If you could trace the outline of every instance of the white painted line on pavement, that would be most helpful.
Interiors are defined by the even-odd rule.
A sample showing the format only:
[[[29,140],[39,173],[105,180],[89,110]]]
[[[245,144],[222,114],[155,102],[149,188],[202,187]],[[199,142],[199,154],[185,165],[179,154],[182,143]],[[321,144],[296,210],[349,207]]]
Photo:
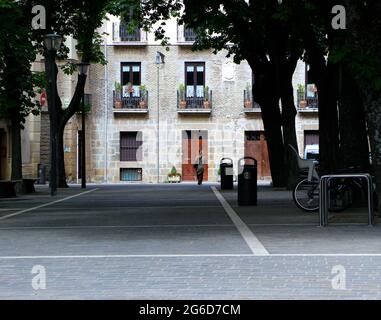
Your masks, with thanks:
[[[116,228],[124,229],[127,228],[184,228],[235,228],[235,226],[231,224],[225,224],[221,225],[213,224],[199,225],[201,224],[187,225],[182,225],[175,224],[171,225],[117,225],[101,226],[103,225],[85,226],[38,226],[24,227],[20,226],[10,227],[0,227],[0,230],[13,230],[46,229],[85,229]]]
[[[269,254],[265,255],[251,254],[136,254],[114,255],[58,255],[24,256],[0,256],[0,260],[12,260],[35,259],[114,259],[137,258],[229,258],[233,257],[242,258],[248,257],[249,258],[264,258],[287,257],[293,257],[291,258],[300,257],[381,257],[381,254],[347,254],[343,253],[333,254],[326,254],[322,253],[322,254]]]
[[[258,239],[250,229],[240,218],[216,188],[216,187],[212,186],[211,188],[222,205],[228,215],[246,242],[253,254],[258,255],[269,255],[269,253]]]
[[[67,225],[63,226],[18,226],[4,227],[0,227],[0,230],[19,230],[48,229],[85,229],[118,228],[122,229],[127,228],[183,228],[237,228],[234,224],[180,224],[166,224],[162,225],[158,224],[153,225],[92,225],[85,225],[71,226]],[[277,226],[275,227],[284,226],[289,227],[287,226],[306,227],[304,226],[320,228],[315,224],[246,224],[249,226],[262,227]],[[222,206],[218,206],[219,209]],[[73,208],[70,209],[73,210]]]
[[[61,199],[47,203],[31,208],[25,209],[8,215],[1,217],[0,216],[0,220],[4,220],[8,218],[12,217],[25,213],[35,210],[52,205],[58,203],[86,194],[97,190],[100,188],[96,188],[88,191]]]
[[[126,255],[70,255],[52,256],[54,255],[48,256],[0,256],[0,260],[8,260],[29,259],[87,259],[120,258],[167,258],[190,257],[253,257],[253,254],[134,254]]]

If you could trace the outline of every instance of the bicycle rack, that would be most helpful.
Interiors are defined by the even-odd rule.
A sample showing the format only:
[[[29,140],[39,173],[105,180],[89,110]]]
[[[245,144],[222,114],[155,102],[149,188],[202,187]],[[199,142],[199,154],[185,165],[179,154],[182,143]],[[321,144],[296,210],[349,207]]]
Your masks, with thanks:
[[[368,190],[368,225],[374,225],[374,211],[373,192],[373,188],[372,177],[368,174],[336,174],[332,175],[328,175],[322,176],[320,182],[320,186],[319,215],[320,223],[319,221],[320,226],[328,226],[328,183],[331,179],[340,178],[365,178],[367,182]]]

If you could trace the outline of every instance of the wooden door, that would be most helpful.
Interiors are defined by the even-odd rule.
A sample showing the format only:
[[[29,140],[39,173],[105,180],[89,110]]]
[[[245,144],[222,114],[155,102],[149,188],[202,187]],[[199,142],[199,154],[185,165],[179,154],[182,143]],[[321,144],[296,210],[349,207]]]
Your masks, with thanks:
[[[263,179],[271,176],[269,161],[268,151],[267,144],[265,137],[264,132],[260,131],[245,131],[245,156],[249,156],[255,158],[258,164],[258,179]],[[247,163],[252,163],[251,161]]]
[[[208,181],[208,166],[207,162],[208,156],[208,148],[207,131],[195,131],[187,130],[183,131],[182,140],[182,179],[185,181],[196,181],[196,171],[193,165],[197,163],[197,157],[200,151],[202,151],[204,158],[204,181]]]

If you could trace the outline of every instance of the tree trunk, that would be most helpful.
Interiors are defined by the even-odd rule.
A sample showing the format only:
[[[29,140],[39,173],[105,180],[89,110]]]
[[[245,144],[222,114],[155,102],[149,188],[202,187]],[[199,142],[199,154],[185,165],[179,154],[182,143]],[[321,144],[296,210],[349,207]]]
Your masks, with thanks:
[[[67,109],[63,110],[61,108],[62,102],[58,101],[60,113],[59,128],[58,132],[57,145],[58,176],[57,180],[60,188],[67,188],[69,187],[66,180],[65,164],[64,157],[64,132],[66,124],[79,108],[82,95],[86,81],[86,76],[82,75],[78,75],[78,80],[74,94],[69,105]]]
[[[285,156],[285,166],[287,174],[287,188],[292,190],[298,178],[298,167],[297,162],[291,150],[287,145],[292,145],[297,151],[298,149],[297,138],[295,126],[295,118],[297,114],[294,102],[294,92],[292,82],[292,77],[296,67],[296,63],[291,63],[291,62],[282,67],[282,76],[280,80],[282,111],[283,133]]]
[[[284,187],[286,184],[284,162],[284,149],[282,132],[281,127],[281,117],[279,105],[279,92],[277,84],[274,84],[274,79],[276,75],[273,66],[268,66],[262,70],[252,68],[253,72],[255,72],[255,79],[253,79],[253,97],[257,103],[261,106],[261,111],[268,148],[270,167],[273,185],[275,187]]]
[[[363,104],[359,88],[350,72],[348,72],[346,67],[343,66],[341,70],[340,83],[341,81],[341,87],[339,91],[339,121],[341,166],[345,168],[352,166],[359,167],[361,171],[368,172],[370,168],[369,157],[369,150],[367,132]]]
[[[60,127],[58,131],[57,142],[57,156],[58,172],[57,183],[59,188],[67,188],[69,187],[66,180],[65,164],[64,153],[64,128]]]
[[[367,122],[372,154],[372,165],[374,173],[376,176],[376,187],[379,201],[378,204],[379,208],[378,209],[379,213],[381,209],[381,94],[370,87],[362,90],[362,94],[365,108]]]
[[[21,139],[21,129],[20,120],[18,119],[12,119],[11,122],[12,145],[12,161],[11,180],[22,180],[22,162]]]
[[[311,60],[311,72],[316,82],[319,98],[319,149],[320,171],[322,175],[335,172],[339,166],[338,164],[339,154],[339,139],[338,122],[337,99],[337,72],[332,64],[325,65],[325,58],[322,56]]]

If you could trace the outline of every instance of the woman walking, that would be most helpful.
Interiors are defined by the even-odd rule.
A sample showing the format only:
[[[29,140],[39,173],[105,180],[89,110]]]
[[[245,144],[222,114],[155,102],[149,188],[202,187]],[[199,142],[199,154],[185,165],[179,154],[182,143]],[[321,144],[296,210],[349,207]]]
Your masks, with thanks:
[[[194,166],[196,170],[197,179],[198,183],[198,185],[201,185],[203,180],[204,169],[203,162],[203,158],[202,151],[200,151],[198,156],[196,159],[196,163]]]

